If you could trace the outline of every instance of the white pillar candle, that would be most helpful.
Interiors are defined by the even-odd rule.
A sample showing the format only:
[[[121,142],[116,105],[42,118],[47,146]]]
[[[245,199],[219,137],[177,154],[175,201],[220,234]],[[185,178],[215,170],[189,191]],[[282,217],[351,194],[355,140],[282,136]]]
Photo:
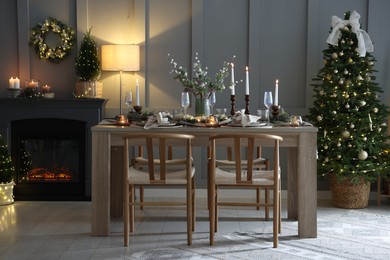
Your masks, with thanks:
[[[14,88],[20,88],[20,81],[18,77],[17,76],[14,80]]]
[[[139,106],[140,104],[140,97],[139,90],[139,86],[138,77],[136,80],[136,106]]]
[[[249,70],[247,65],[246,68],[246,80],[245,91],[245,95],[249,95]]]
[[[278,83],[279,83],[278,79],[276,79],[275,88],[275,92],[274,105],[278,105]]]
[[[14,80],[12,76],[9,80],[9,88],[14,88]]]
[[[235,64],[231,63],[231,85],[232,83],[231,90],[231,95],[235,95],[235,87],[234,72],[234,65]]]

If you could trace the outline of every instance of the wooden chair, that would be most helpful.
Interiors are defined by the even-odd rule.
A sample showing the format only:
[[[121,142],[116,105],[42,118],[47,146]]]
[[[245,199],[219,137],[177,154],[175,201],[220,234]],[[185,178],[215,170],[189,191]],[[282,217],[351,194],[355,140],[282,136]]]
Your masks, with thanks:
[[[211,156],[209,162],[209,205],[214,205],[214,207],[209,207],[210,219],[210,245],[214,245],[214,234],[217,230],[218,224],[218,206],[244,206],[248,207],[255,206],[267,206],[256,202],[245,202],[219,201],[218,193],[220,189],[226,188],[235,189],[248,189],[267,188],[273,190],[273,198],[272,202],[273,212],[273,246],[276,248],[278,244],[278,234],[280,230],[281,211],[280,198],[280,191],[281,187],[280,178],[279,153],[279,143],[284,139],[280,136],[256,133],[242,133],[238,134],[219,134],[210,137]],[[255,151],[256,147],[264,143],[273,143],[273,170],[258,170],[254,160],[256,160]],[[219,146],[226,146],[227,143],[233,147],[234,165],[234,170],[230,167],[217,166]]]
[[[269,170],[269,159],[263,158],[262,155],[262,148],[261,146],[257,146],[256,151],[256,157],[253,162],[254,164],[254,168],[258,170],[264,169],[265,170]],[[218,167],[229,168],[234,169],[235,165],[235,161],[233,159],[232,150],[232,146],[228,145],[227,144],[226,150],[227,154],[227,158],[222,160],[217,160],[216,162],[216,166]],[[270,189],[265,187],[264,192],[265,205],[265,219],[269,221],[269,195]],[[256,202],[260,205],[261,195],[261,188],[256,188]],[[260,206],[257,206],[256,207],[257,210],[260,210]],[[245,159],[244,161],[243,159],[242,163],[246,163]]]
[[[195,228],[195,184],[194,179],[195,169],[192,163],[192,147],[191,142],[194,136],[190,135],[148,132],[150,133],[135,133],[124,136],[124,185],[123,189],[124,211],[124,245],[128,247],[129,241],[129,231],[134,233],[135,227],[134,223],[135,205],[165,206],[180,205],[186,205],[187,225],[187,244],[192,245],[192,233]],[[150,187],[181,187],[186,189],[186,201],[159,201],[155,202],[147,201],[136,201],[135,196],[135,186]],[[147,164],[138,162],[134,159],[130,164],[129,153],[129,149],[133,146],[137,148],[143,146],[146,151],[146,156]],[[174,149],[185,148],[184,158],[174,159],[168,161],[166,152],[168,146],[172,146]],[[182,150],[179,154],[183,155]]]

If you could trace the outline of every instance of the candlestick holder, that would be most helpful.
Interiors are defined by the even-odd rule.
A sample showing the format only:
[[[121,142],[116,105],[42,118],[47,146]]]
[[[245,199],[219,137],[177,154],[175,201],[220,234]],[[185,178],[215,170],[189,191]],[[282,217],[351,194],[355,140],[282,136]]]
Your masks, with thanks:
[[[231,95],[231,109],[230,113],[232,116],[235,115],[235,99],[236,101],[235,95]]]
[[[245,107],[245,114],[249,115],[250,114],[249,110],[249,106],[250,96],[249,95],[245,95],[246,106]]]
[[[121,126],[125,126],[129,125],[129,123],[128,119],[126,115],[118,115],[116,118],[116,125]]]
[[[141,113],[142,109],[142,106],[135,106],[133,107],[134,109],[137,113]]]
[[[272,111],[272,115],[275,117],[277,117],[279,114],[281,106],[277,105],[272,105],[271,107]]]

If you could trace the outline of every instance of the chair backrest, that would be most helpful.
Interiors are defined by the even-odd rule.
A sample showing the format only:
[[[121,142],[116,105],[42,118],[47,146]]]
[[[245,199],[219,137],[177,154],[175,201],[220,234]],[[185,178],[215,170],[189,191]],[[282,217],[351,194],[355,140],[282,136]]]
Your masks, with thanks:
[[[167,166],[176,166],[181,165],[185,169],[190,177],[192,165],[192,146],[191,141],[195,137],[192,135],[181,134],[148,132],[146,133],[139,133],[129,134],[123,137],[125,150],[124,157],[126,164],[124,165],[133,166],[135,165],[130,165],[129,151],[129,147],[134,147],[139,150],[145,150],[145,159],[148,163],[143,164],[149,173],[149,180],[153,182],[166,181]],[[180,153],[181,157],[180,159],[174,160],[176,158],[172,158],[172,149],[175,147],[185,147],[185,156],[182,156],[183,152]],[[125,174],[127,173],[127,169],[125,169]],[[134,159],[131,164],[135,163]]]
[[[218,134],[210,137],[211,155],[211,161],[210,161],[212,169],[216,167],[217,146],[232,146],[232,155],[230,159],[235,162],[234,172],[236,173],[236,182],[251,182],[253,179],[253,172],[256,167],[253,162],[257,157],[256,153],[257,147],[267,144],[267,146],[271,146],[270,143],[272,144],[274,152],[273,160],[274,178],[278,174],[279,168],[279,144],[283,139],[282,137],[275,135],[256,133],[241,133],[237,134]],[[246,175],[246,179],[242,180],[242,172],[245,168]],[[245,163],[241,162],[245,158]]]

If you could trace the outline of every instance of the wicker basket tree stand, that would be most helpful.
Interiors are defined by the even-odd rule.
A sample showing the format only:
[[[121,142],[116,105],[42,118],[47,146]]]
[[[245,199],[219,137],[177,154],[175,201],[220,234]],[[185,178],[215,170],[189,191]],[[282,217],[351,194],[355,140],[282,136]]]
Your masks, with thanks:
[[[340,182],[334,174],[330,174],[330,186],[332,197],[333,204],[335,207],[342,208],[353,209],[364,208],[368,206],[369,197],[370,193],[370,182],[366,182],[363,177],[359,180],[361,181],[357,183],[352,183],[350,179],[346,179]]]

